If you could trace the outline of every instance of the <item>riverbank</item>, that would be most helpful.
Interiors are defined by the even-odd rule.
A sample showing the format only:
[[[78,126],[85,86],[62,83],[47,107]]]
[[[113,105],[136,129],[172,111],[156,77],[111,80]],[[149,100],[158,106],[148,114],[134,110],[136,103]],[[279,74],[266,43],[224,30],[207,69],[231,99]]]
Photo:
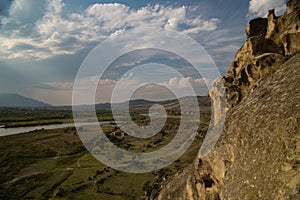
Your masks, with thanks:
[[[6,124],[1,126],[0,128],[10,128],[27,127],[35,126],[50,125],[57,124],[61,124],[65,123],[61,120],[45,120],[43,121],[36,121],[22,122],[18,122]]]

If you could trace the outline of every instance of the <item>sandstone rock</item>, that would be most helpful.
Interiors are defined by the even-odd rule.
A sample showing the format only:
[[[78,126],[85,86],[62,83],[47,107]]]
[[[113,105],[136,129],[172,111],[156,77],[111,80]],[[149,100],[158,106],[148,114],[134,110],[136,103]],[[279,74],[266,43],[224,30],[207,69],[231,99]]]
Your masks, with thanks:
[[[300,9],[300,1],[298,0],[287,0],[287,12],[288,14],[298,10]]]
[[[282,15],[282,16],[273,18],[275,17],[271,14],[269,14],[268,21],[268,28],[267,33],[265,38],[272,40],[277,45],[284,48],[284,56],[288,56],[292,55],[296,53],[300,50],[300,39],[298,33],[299,35],[300,29],[299,31],[300,23],[300,10],[293,10],[295,11],[289,13],[287,12]],[[292,49],[290,46],[293,45]],[[290,36],[293,35],[292,37]]]
[[[224,82],[223,78],[219,78],[216,82],[215,80],[214,86],[209,92],[209,97],[214,101],[212,101],[214,109],[213,116],[213,122],[214,126],[217,126],[217,124],[225,120],[226,106],[226,93],[225,89]]]
[[[277,18],[274,13],[274,9],[269,12],[266,30],[264,24],[259,25],[258,21],[266,19],[257,19],[251,22],[247,28],[247,40],[243,46],[238,52],[226,76],[219,79],[214,86],[218,86],[223,81],[226,92],[227,106],[226,121],[219,140],[213,149],[204,157],[197,157],[193,163],[181,174],[163,188],[159,195],[158,199],[195,200],[201,199],[214,200],[228,199],[233,200],[254,200],[285,199],[300,200],[300,86],[300,9],[300,0],[289,0],[287,4],[287,12]],[[220,90],[216,87],[210,90],[210,97],[218,96]],[[220,110],[220,104],[218,100],[213,103]],[[214,116],[214,122],[221,118]]]
[[[258,19],[254,19],[249,22],[249,25],[246,29],[246,33],[248,38],[251,37],[256,36],[265,37],[267,31],[268,21],[267,19],[263,18],[256,18]]]
[[[240,102],[242,98],[252,91],[253,86],[256,82],[262,78],[266,77],[278,70],[282,64],[286,61],[286,57],[285,57],[280,54],[274,53],[267,53],[261,54],[257,56],[253,56],[254,52],[253,54],[253,48],[249,48],[246,41],[246,49],[252,51],[250,54],[248,50],[240,51],[227,74],[224,78],[226,88],[227,96],[227,108],[232,108]]]
[[[221,199],[236,199],[247,200],[260,199],[264,200],[275,199],[287,199],[296,200],[300,199],[300,132],[299,128],[300,124],[300,89],[299,85],[300,75],[300,53],[289,60],[274,73],[266,78],[261,80],[256,83],[256,89],[242,100],[240,104],[231,109],[227,113],[227,120],[222,135],[220,139],[210,153],[205,157],[200,159],[196,158],[195,162],[182,174],[166,186],[161,192],[158,199],[180,199],[187,200],[210,199],[214,200]]]
[[[231,108],[238,104],[243,98],[245,96],[252,91],[253,85],[259,80],[268,76],[277,70],[288,59],[300,51],[300,16],[299,1],[292,0],[287,3],[288,11],[281,16],[277,17],[274,10],[269,10],[268,19],[260,18],[251,20],[246,30],[247,39],[243,46],[237,53],[232,64],[229,69],[226,76],[224,78],[227,89],[227,107]]]
[[[299,51],[300,49],[300,32],[295,32],[297,33],[287,33],[283,39],[284,43],[284,47],[285,49],[286,55],[293,55],[294,53]]]

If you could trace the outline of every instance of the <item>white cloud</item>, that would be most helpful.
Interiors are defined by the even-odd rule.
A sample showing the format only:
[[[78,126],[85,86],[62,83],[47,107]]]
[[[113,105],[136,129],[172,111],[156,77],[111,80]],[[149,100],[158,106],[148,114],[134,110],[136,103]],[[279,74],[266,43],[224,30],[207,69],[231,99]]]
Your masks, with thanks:
[[[268,10],[273,9],[275,9],[277,14],[281,14],[286,8],[285,0],[250,0],[249,5],[249,11],[248,13],[249,17],[266,17],[268,13]]]
[[[191,17],[191,14],[187,15],[188,12],[193,12],[193,8],[183,6],[181,7],[164,6],[159,4],[142,7],[136,10],[125,5],[116,3],[104,4],[93,4],[81,13],[64,13],[64,3],[60,0],[45,0],[41,1],[31,0],[15,0],[11,6],[7,17],[0,18],[2,25],[0,35],[1,44],[0,45],[0,58],[5,59],[21,58],[40,59],[46,59],[58,55],[71,55],[76,53],[83,49],[99,42],[111,35],[117,35],[124,31],[133,28],[146,27],[156,27],[172,29],[188,34],[196,34],[202,31],[211,31],[216,29],[219,20],[214,18],[206,20],[199,17]]]
[[[198,95],[202,95],[202,96],[207,94],[207,88],[206,84],[205,79],[195,79],[191,77],[184,77],[180,78],[174,77],[167,82],[162,83],[162,85],[163,85],[174,90],[174,91],[178,91],[178,92],[180,95],[180,97],[188,96],[188,93],[185,92],[187,91],[186,89],[191,85],[195,91],[196,94]]]
[[[187,29],[182,32],[185,34],[197,34],[202,31],[206,30],[207,31],[212,31],[217,29],[217,25],[220,21],[220,20],[216,18],[212,18],[212,19],[205,21],[207,20],[201,20],[200,18],[196,21],[194,20],[189,23],[190,24],[194,26],[193,28]]]
[[[44,5],[43,1],[37,2],[33,0],[16,0],[18,1],[13,1],[13,2],[10,8],[9,13],[10,18],[12,21],[12,23],[15,23],[20,25],[25,24],[32,22],[37,19],[43,10],[35,10],[35,12],[32,12],[32,8],[35,7],[37,8],[35,9],[39,9],[44,6],[43,3]]]

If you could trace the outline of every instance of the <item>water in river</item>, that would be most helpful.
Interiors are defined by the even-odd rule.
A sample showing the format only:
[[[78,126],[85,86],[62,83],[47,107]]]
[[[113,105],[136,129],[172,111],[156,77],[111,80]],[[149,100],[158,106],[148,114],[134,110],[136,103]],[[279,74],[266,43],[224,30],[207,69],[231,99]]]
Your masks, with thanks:
[[[24,133],[36,130],[47,129],[49,130],[54,129],[64,128],[69,127],[73,127],[75,126],[74,123],[67,123],[65,124],[61,124],[45,125],[26,127],[7,128],[0,127],[0,137],[3,136],[12,135],[17,134]],[[78,123],[79,126],[94,126],[98,124],[97,122],[92,122],[88,123]],[[100,124],[104,123],[106,124],[109,122],[100,122]]]

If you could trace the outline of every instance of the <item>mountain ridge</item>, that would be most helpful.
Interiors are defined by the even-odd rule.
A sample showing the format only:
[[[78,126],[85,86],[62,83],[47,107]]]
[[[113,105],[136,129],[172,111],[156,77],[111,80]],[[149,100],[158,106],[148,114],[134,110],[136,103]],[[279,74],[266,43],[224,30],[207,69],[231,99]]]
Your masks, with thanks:
[[[36,100],[32,98],[26,97],[22,95],[15,93],[0,93],[0,107],[21,107],[36,108],[49,107],[53,107],[53,106],[47,103],[41,102],[43,101]]]

